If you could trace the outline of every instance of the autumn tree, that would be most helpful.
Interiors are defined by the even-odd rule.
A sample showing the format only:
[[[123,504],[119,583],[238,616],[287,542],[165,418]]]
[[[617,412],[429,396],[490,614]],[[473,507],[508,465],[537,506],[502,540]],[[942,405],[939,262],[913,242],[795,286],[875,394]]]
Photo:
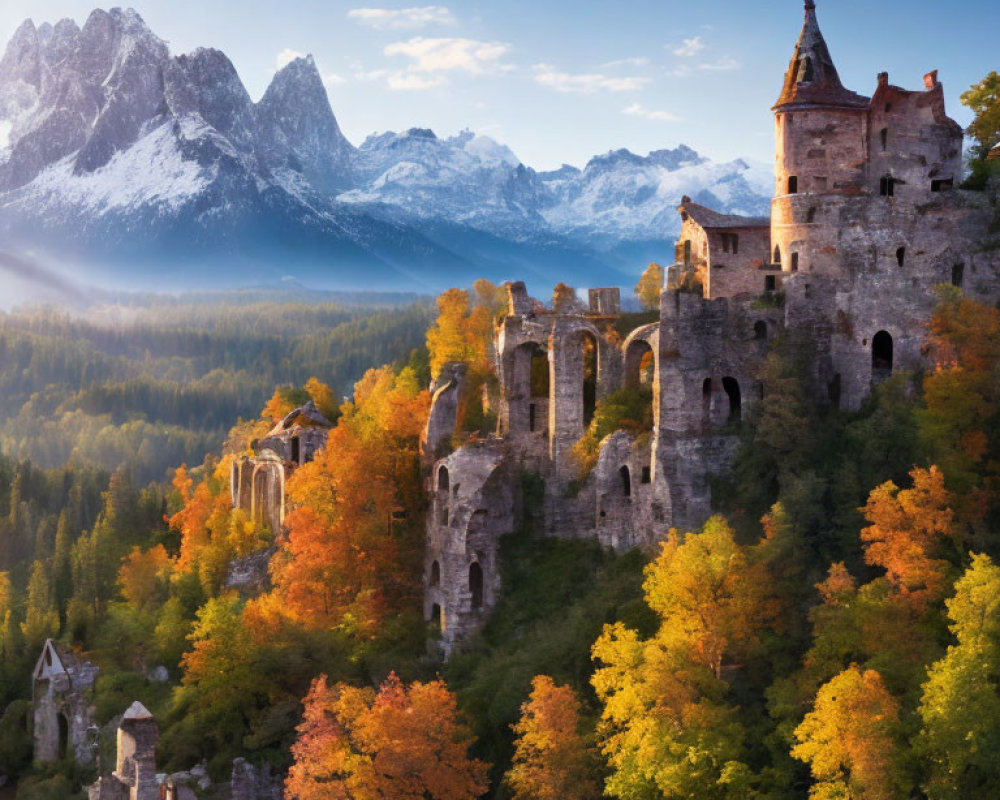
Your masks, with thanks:
[[[899,765],[900,750],[898,702],[887,690],[879,673],[874,670],[862,670],[852,664],[818,691],[813,709],[795,730],[796,745],[791,752],[794,757],[809,764],[816,783],[810,791],[811,800],[832,800],[837,797],[852,800],[893,800],[909,796]]]
[[[964,575],[955,583],[955,595],[947,601],[950,628],[957,642],[949,647],[945,656],[930,667],[922,691],[919,714],[923,724],[917,743],[918,750],[931,766],[924,790],[932,800],[955,800],[966,797],[987,796],[1000,782],[1000,768],[995,757],[1000,743],[1000,570],[987,555],[975,555]]]
[[[316,679],[304,701],[305,711],[292,752],[294,762],[284,785],[288,794],[301,800],[474,800],[487,790],[487,765],[467,755],[473,739],[458,710],[456,699],[440,679],[425,683],[415,682],[405,687],[393,672],[376,692],[340,684],[329,686],[325,675]]]
[[[420,481],[418,443],[428,410],[429,394],[418,386],[412,371],[405,369],[397,376],[388,367],[369,371],[356,386],[354,402],[345,404],[342,417],[313,461],[297,469],[286,488],[295,508],[286,519],[288,534],[272,564],[275,589],[290,617],[311,628],[329,628],[349,621],[356,631],[367,634],[387,615],[412,602],[419,592],[422,533],[419,522],[424,500]]]
[[[597,777],[599,770],[596,753],[581,730],[580,703],[570,686],[557,686],[549,676],[540,675],[533,678],[531,696],[521,707],[521,718],[512,728],[516,736],[513,762],[504,779],[512,790],[514,800],[560,800],[571,797],[577,800],[597,800],[603,795]]]
[[[975,141],[972,151],[971,167],[973,180],[977,186],[994,170],[990,169],[987,159],[989,152],[1000,140],[1000,75],[996,71],[992,71],[979,82],[973,85],[960,96],[960,101],[976,115],[966,131]]]
[[[280,421],[291,412],[305,404],[311,397],[310,393],[306,388],[302,388],[292,385],[278,386],[263,410],[262,415],[264,419],[269,420],[274,424]]]
[[[956,496],[956,511],[964,522],[986,528],[981,522],[989,512],[996,514],[1000,499],[997,460],[1000,455],[1000,386],[995,378],[1000,361],[1000,311],[965,297],[956,287],[940,287],[939,302],[930,321],[928,342],[934,366],[924,378],[924,406],[918,414],[919,431],[925,445],[944,474],[949,488]]]
[[[166,599],[171,568],[171,561],[163,545],[159,544],[145,551],[136,546],[123,560],[119,573],[118,583],[124,600],[139,612],[149,613],[155,611]]]
[[[866,563],[884,568],[890,585],[911,604],[919,606],[939,599],[945,587],[948,562],[938,557],[946,548],[955,535],[954,515],[950,507],[951,497],[945,488],[943,473],[934,465],[928,469],[916,468],[910,472],[914,487],[900,490],[891,480],[875,488],[862,511],[870,525],[861,530]]]
[[[581,303],[574,288],[564,283],[560,282],[554,287],[552,301],[552,307],[555,312],[563,314],[570,313],[577,313],[581,308]]]
[[[737,544],[726,521],[713,517],[700,533],[688,534],[683,541],[674,531],[663,544],[660,556],[647,567],[644,589],[647,603],[656,613],[660,623],[657,632],[647,641],[621,623],[607,626],[591,651],[599,666],[591,680],[603,707],[599,732],[611,771],[606,786],[607,793],[625,797],[661,796],[668,798],[724,798],[745,796],[753,776],[745,761],[745,732],[729,696],[722,669],[728,658],[748,656],[756,648],[760,632],[772,625],[778,608],[769,593],[770,579],[750,549]]]
[[[467,363],[473,360],[475,351],[468,324],[468,318],[471,310],[469,292],[454,288],[446,291],[437,298],[439,313],[437,318],[427,333],[427,345],[431,355],[431,366],[432,376],[436,377],[447,362],[462,362]]]
[[[655,262],[651,262],[643,273],[634,291],[643,309],[648,310],[659,310],[660,300],[664,279],[663,267]]]

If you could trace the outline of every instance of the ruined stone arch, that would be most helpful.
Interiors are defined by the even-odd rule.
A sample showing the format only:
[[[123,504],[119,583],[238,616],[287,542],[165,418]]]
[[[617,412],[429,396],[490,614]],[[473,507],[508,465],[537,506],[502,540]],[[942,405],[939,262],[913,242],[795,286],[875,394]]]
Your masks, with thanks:
[[[729,408],[727,420],[731,422],[739,422],[742,418],[742,396],[740,386],[738,380],[730,376],[722,378],[722,383],[723,389],[727,396],[729,404]]]
[[[759,320],[754,323],[754,339],[759,340],[767,341],[768,335],[767,323],[763,320]]]
[[[622,495],[625,497],[630,497],[632,492],[631,485],[631,475],[628,465],[622,465],[619,470],[619,475],[621,486]]]
[[[507,432],[517,434],[541,429],[546,414],[550,391],[550,372],[547,342],[530,339],[517,345],[505,357],[505,374],[504,389],[507,408],[506,421]]]
[[[871,339],[872,373],[873,379],[878,380],[888,377],[893,372],[894,354],[894,341],[892,336],[887,330],[880,330]]]
[[[653,383],[656,369],[655,359],[656,354],[651,342],[646,337],[633,334],[624,345],[624,385],[631,387]]]
[[[429,581],[430,585],[435,587],[440,585],[441,577],[441,572],[440,563],[438,560],[434,560],[431,564]]]
[[[485,584],[484,573],[482,568],[478,561],[472,561],[469,566],[468,575],[468,586],[470,594],[471,609],[475,610],[482,609],[484,604],[484,588]]]

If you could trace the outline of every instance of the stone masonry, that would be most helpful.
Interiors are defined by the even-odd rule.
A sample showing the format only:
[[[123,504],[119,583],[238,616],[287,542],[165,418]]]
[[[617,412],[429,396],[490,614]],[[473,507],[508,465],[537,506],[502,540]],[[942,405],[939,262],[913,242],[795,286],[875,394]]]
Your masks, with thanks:
[[[97,666],[81,658],[65,645],[47,638],[33,672],[33,726],[34,758],[35,762],[50,762],[70,758],[81,764],[91,764],[93,757],[88,736],[88,729],[93,723],[92,694],[98,671]]]
[[[460,365],[450,365],[438,382],[425,441],[433,508],[427,523],[425,615],[440,628],[440,646],[445,656],[489,616],[500,584],[497,554],[499,537],[515,528],[522,512],[519,494],[521,474],[534,473],[544,482],[543,525],[547,535],[589,537],[618,550],[654,545],[672,527],[691,531],[711,513],[710,476],[727,471],[737,450],[739,426],[754,403],[769,402],[757,377],[771,340],[784,333],[792,344],[809,341],[816,401],[856,410],[877,383],[895,372],[920,369],[925,363],[922,347],[938,284],[951,284],[977,300],[993,304],[1000,294],[1000,250],[989,227],[996,211],[985,194],[960,190],[963,131],[946,113],[937,70],[924,75],[922,88],[913,92],[890,84],[887,73],[879,75],[872,98],[843,87],[817,20],[815,3],[806,1],[804,24],[775,106],[775,193],[769,220],[723,215],[683,197],[679,207],[683,227],[662,295],[659,319],[622,337],[614,327],[620,316],[617,288],[591,289],[589,307],[549,310],[528,295],[523,283],[508,283],[508,312],[496,328],[496,367],[501,387],[496,438],[467,445],[441,459],[456,427]],[[640,384],[652,388],[652,430],[613,433],[603,441],[596,468],[583,477],[570,451],[586,430],[596,404],[618,388]]]

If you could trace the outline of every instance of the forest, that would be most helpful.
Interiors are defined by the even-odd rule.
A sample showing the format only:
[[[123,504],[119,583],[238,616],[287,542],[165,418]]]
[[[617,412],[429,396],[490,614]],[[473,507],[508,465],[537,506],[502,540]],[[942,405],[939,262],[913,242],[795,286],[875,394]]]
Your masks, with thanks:
[[[236,418],[254,418],[276,385],[300,384],[313,374],[323,374],[340,398],[370,365],[406,361],[412,349],[420,347],[434,308],[430,300],[408,295],[244,291],[205,295],[117,297],[73,313],[55,308],[24,308],[0,314],[0,446],[5,455],[44,467],[99,465],[110,472],[124,466],[137,481],[163,480],[180,463],[200,463],[206,453],[217,451]]]
[[[57,639],[100,667],[93,698],[104,764],[113,763],[115,720],[136,699],[153,712],[161,732],[156,765],[164,772],[187,770],[204,759],[212,781],[227,781],[236,756],[283,776],[287,798],[432,800],[596,798],[742,800],[950,800],[996,796],[1000,775],[1000,312],[944,285],[923,336],[927,369],[884,379],[858,412],[816,403],[810,387],[813,342],[805,337],[775,336],[760,375],[765,397],[740,424],[736,467],[712,486],[716,514],[698,530],[673,532],[652,552],[612,553],[592,541],[547,538],[538,528],[541,477],[523,472],[524,522],[501,542],[503,588],[495,613],[469,644],[442,663],[421,606],[426,497],[418,444],[431,404],[430,382],[449,360],[469,365],[454,447],[492,430],[493,331],[504,306],[504,290],[479,280],[471,290],[449,289],[432,304],[409,298],[373,302],[159,301],[70,315],[47,309],[16,311],[0,319],[5,407],[0,474],[0,736],[0,770],[20,800],[79,797],[96,772],[71,761],[32,764],[30,672],[46,639]],[[230,502],[230,465],[256,439],[308,398],[335,421],[325,447],[285,485],[291,509],[280,532],[256,524]],[[583,467],[609,430],[647,425],[648,396],[615,393],[600,404],[577,449]],[[227,585],[230,563],[259,553],[267,559],[268,585],[243,593]],[[652,264],[636,294],[653,307],[660,268]],[[572,301],[573,289],[559,285],[552,306]]]

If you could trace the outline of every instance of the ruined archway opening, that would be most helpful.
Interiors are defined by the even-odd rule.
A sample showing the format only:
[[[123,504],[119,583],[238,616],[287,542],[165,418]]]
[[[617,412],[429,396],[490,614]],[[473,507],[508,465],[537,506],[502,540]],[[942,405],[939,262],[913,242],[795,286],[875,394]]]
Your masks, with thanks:
[[[951,272],[951,284],[960,288],[963,286],[964,278],[964,263],[958,263],[953,265]]]
[[[536,344],[531,346],[530,375],[530,398],[548,398],[550,391],[550,376],[549,361],[547,352]]]
[[[729,400],[729,407],[728,422],[739,422],[742,417],[742,404],[740,387],[737,380],[731,377],[724,377],[722,381],[723,388]]]
[[[625,497],[631,497],[631,484],[630,471],[627,465],[621,467],[619,471],[619,476],[621,484],[622,494]]]
[[[296,436],[293,436],[290,441],[291,447],[291,461],[297,464],[300,462],[301,448],[300,441],[300,437]]]
[[[655,365],[652,347],[647,341],[637,340],[630,343],[626,352],[625,363],[625,385],[631,388],[653,384]]]
[[[58,735],[58,760],[66,760],[68,753],[69,731],[69,724],[66,715],[62,713],[57,713]]]
[[[447,494],[450,484],[449,473],[447,468],[442,465],[438,471],[438,491]]]
[[[435,587],[440,585],[441,574],[440,571],[440,563],[436,560],[431,564],[430,575],[430,585]]]
[[[875,334],[872,340],[872,371],[874,379],[879,380],[891,375],[893,367],[894,351],[893,338],[887,331],[881,330]]]
[[[713,382],[711,378],[707,378],[703,380],[702,397],[702,407],[703,421],[707,423],[711,421],[711,405],[713,390]]]
[[[481,609],[483,605],[484,578],[483,571],[478,562],[473,562],[469,568],[469,589],[471,596],[471,605],[473,609]]]
[[[754,325],[754,339],[759,340],[766,341],[768,337],[767,324],[763,320],[759,320]]]
[[[429,621],[431,625],[436,631],[443,631],[443,623],[442,610],[440,604],[434,603],[431,608],[430,620]]]

